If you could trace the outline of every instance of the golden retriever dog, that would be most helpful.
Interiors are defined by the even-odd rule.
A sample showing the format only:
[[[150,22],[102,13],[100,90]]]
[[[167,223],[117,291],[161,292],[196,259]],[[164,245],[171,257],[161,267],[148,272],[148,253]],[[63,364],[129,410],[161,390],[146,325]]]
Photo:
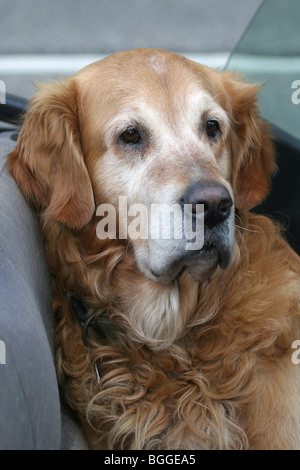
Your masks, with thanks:
[[[68,405],[77,412],[93,449],[300,449],[300,369],[292,359],[294,341],[300,339],[299,308],[300,286],[300,261],[282,236],[278,227],[268,218],[248,212],[266,197],[275,168],[272,141],[268,125],[261,120],[257,103],[258,86],[247,84],[232,72],[218,72],[171,52],[151,49],[139,49],[114,54],[81,70],[71,78],[42,85],[31,101],[15,148],[9,156],[9,168],[26,198],[33,203],[40,217],[49,266],[53,275],[53,317],[56,333],[56,364],[59,383]],[[187,219],[193,228],[202,226],[203,241],[194,249],[187,249],[187,240],[196,241],[191,237],[135,236],[149,220],[134,210],[162,205],[188,208],[170,221],[171,235]],[[116,236],[111,236],[110,207],[114,208]],[[165,216],[163,212],[155,227],[160,232]]]

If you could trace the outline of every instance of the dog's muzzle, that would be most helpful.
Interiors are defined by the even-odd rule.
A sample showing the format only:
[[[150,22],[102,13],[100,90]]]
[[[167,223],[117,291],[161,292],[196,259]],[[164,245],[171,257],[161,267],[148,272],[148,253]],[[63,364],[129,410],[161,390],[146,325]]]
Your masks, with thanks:
[[[188,208],[188,212],[182,210],[182,222],[184,226],[185,218],[189,218],[192,224],[192,232],[197,234],[197,223],[202,222],[202,243],[198,246],[193,239],[188,240],[184,237],[180,240],[164,240],[151,244],[146,269],[142,269],[153,280],[160,282],[167,282],[177,276],[183,269],[187,269],[196,278],[202,277],[207,272],[213,272],[219,265],[223,270],[229,267],[232,259],[234,238],[233,201],[228,189],[217,181],[194,182],[186,191],[179,202],[182,208]],[[197,209],[200,205],[202,209],[200,217]]]

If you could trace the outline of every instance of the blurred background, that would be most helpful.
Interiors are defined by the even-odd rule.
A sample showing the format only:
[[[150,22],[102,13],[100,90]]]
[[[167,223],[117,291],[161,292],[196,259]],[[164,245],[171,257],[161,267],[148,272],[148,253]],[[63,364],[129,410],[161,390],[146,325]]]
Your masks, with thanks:
[[[0,0],[1,13],[0,42],[0,79],[5,82],[7,92],[30,98],[34,91],[33,81],[37,81],[71,75],[87,64],[113,52],[139,47],[152,47],[172,50],[213,67],[223,67],[263,0],[50,0]]]

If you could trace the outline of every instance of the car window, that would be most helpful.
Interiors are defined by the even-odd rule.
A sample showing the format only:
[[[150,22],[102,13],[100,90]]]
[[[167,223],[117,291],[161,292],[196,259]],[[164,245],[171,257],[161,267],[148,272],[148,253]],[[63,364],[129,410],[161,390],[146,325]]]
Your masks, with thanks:
[[[249,82],[258,82],[262,83],[259,102],[262,109],[262,114],[264,118],[294,137],[300,138],[300,8],[299,0],[265,0],[231,56],[226,68],[240,72]]]

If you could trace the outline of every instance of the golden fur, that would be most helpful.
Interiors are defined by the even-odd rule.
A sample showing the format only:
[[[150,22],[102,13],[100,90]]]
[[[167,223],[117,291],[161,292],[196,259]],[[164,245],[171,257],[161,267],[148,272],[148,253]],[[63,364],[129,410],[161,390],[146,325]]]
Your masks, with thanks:
[[[48,262],[54,278],[53,316],[56,329],[56,363],[58,380],[67,402],[78,414],[94,449],[300,449],[300,420],[299,367],[292,363],[292,342],[300,337],[299,325],[300,269],[299,257],[289,248],[273,221],[248,211],[267,195],[275,167],[271,141],[267,125],[260,120],[256,101],[257,87],[245,83],[229,72],[217,73],[174,54],[162,51],[136,50],[116,54],[81,71],[71,79],[43,86],[32,100],[15,148],[9,157],[9,168],[21,189],[40,214]],[[151,249],[145,244],[123,240],[100,240],[96,235],[96,207],[103,202],[116,203],[117,194],[127,194],[131,202],[144,201],[151,202],[153,185],[160,196],[162,188],[170,194],[189,186],[196,169],[200,178],[212,177],[226,186],[235,200],[235,233],[232,262],[226,270],[205,265],[198,275],[185,268],[175,278],[163,283],[156,282],[136,264],[143,262],[135,255]],[[109,314],[111,323],[120,329],[104,341],[90,331],[88,347],[81,340],[82,329],[65,295],[69,291],[83,298],[92,311]],[[128,114],[145,116],[154,136],[148,142],[141,159],[129,156],[114,140]],[[219,116],[224,130],[219,142],[200,141],[192,129],[195,111],[203,104],[202,117],[208,108]],[[190,118],[191,126],[180,133]],[[101,378],[98,384],[96,368]]]

